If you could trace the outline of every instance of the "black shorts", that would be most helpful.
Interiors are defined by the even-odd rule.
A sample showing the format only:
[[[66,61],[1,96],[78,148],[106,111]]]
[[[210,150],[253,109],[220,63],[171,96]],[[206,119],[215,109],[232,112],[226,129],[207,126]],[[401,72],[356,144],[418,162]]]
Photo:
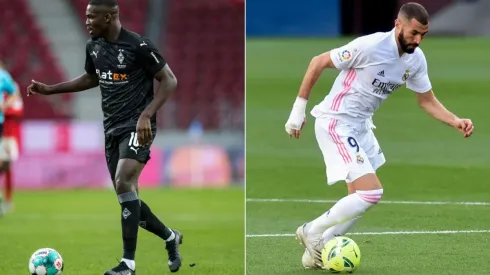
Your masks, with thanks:
[[[110,134],[105,136],[105,150],[106,162],[112,179],[114,182],[118,161],[121,159],[133,159],[145,164],[150,160],[150,147],[143,147],[139,146],[137,137],[137,133],[135,131],[131,132],[129,131],[122,134],[116,135],[112,135]],[[154,140],[155,135],[153,135]]]

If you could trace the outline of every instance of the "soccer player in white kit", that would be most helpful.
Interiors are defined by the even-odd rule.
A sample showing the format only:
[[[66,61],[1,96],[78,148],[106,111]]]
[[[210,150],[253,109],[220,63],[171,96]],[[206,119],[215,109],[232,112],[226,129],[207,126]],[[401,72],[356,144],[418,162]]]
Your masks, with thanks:
[[[347,183],[348,195],[340,200],[325,213],[312,221],[301,225],[296,232],[297,238],[306,249],[303,258],[303,264],[311,268],[322,268],[321,250],[325,242],[335,236],[344,235],[360,218],[367,210],[379,202],[383,194],[383,188],[375,172],[385,161],[384,155],[373,132],[372,116],[384,100],[393,92],[404,84],[409,89],[415,92],[419,105],[431,116],[455,128],[466,137],[471,136],[474,128],[471,120],[457,117],[443,106],[434,95],[428,75],[426,58],[419,45],[428,31],[429,23],[429,15],[422,5],[411,2],[403,5],[400,9],[393,29],[389,32],[380,32],[360,37],[343,46],[317,56],[311,60],[285,128],[290,137],[299,138],[300,132],[306,121],[305,110],[311,90],[325,68],[336,68],[340,71],[329,93],[324,100],[313,108],[311,113],[315,118],[315,135],[325,161],[327,181],[331,185],[342,180]]]

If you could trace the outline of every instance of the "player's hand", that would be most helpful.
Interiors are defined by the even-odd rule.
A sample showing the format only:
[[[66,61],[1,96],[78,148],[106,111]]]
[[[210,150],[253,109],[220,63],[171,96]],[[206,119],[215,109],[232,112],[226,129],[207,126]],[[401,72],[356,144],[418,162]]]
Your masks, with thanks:
[[[27,96],[29,96],[37,94],[48,95],[49,93],[49,89],[48,85],[44,84],[45,83],[38,82],[34,80],[31,80],[32,83],[27,87]]]
[[[474,130],[474,126],[471,120],[472,119],[456,119],[453,126],[455,128],[464,135],[465,138],[470,137],[472,134]]]
[[[307,101],[307,99],[298,96],[294,102],[292,110],[288,119],[285,125],[285,129],[288,134],[290,138],[294,136],[297,139],[299,139],[301,130],[304,126],[306,122],[306,117],[305,113]]]
[[[143,146],[150,146],[152,141],[152,137],[151,124],[150,117],[149,115],[142,113],[144,114],[141,114],[138,120],[136,128],[137,131],[138,143]]]
[[[306,123],[306,116],[296,116],[296,117],[292,114],[288,120],[285,125],[285,129],[288,134],[290,138],[295,136],[296,140],[300,138],[300,132],[303,128]]]

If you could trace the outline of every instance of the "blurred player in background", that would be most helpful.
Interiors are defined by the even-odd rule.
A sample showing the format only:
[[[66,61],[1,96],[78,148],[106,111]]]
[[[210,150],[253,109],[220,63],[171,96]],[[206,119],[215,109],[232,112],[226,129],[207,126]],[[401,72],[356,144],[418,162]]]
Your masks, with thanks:
[[[3,149],[3,154],[0,155],[2,163],[0,167],[0,173],[5,174],[4,180],[5,186],[5,198],[4,211],[8,212],[13,210],[13,191],[14,187],[12,171],[12,162],[16,161],[19,155],[19,148],[21,136],[20,137],[21,120],[23,113],[23,102],[22,97],[19,93],[19,88],[16,82],[15,84],[15,90],[16,88],[15,96],[12,97],[11,104],[6,107],[4,115],[5,115],[4,129],[2,141]],[[5,100],[8,101],[8,96],[5,92]]]
[[[0,96],[0,174],[6,173],[7,177],[5,181],[6,185],[5,191],[5,203],[1,202],[0,205],[0,215],[11,209],[12,192],[13,190],[10,171],[10,163],[17,155],[17,148],[16,143],[11,141],[11,139],[5,137],[5,133],[11,134],[11,130],[6,128],[11,126],[7,123],[6,125],[6,111],[8,111],[20,97],[18,89],[18,86],[12,78],[9,72],[4,67],[2,63],[0,63],[0,90],[2,93]]]
[[[299,138],[300,132],[306,121],[305,110],[312,88],[325,68],[335,68],[341,71],[337,77],[329,93],[322,102],[314,107],[311,113],[315,118],[315,134],[326,165],[326,172],[329,186],[341,180],[347,183],[348,195],[340,200],[326,212],[314,220],[300,226],[296,232],[297,238],[305,248],[303,263],[310,256],[310,268],[322,268],[321,251],[325,242],[336,236],[344,235],[360,218],[369,209],[379,202],[383,194],[383,188],[376,174],[376,170],[385,163],[384,155],[373,132],[372,116],[386,98],[402,85],[415,92],[420,107],[433,117],[446,124],[453,127],[467,137],[472,135],[474,128],[472,120],[459,118],[444,107],[435,96],[428,76],[426,59],[419,45],[429,30],[429,15],[422,5],[411,2],[403,5],[400,9],[393,29],[389,32],[380,32],[360,37],[345,45],[322,54],[313,58],[309,65],[285,128],[290,137]]]
[[[179,247],[183,237],[179,231],[168,228],[154,215],[148,205],[139,198],[138,189],[139,176],[150,157],[150,147],[156,135],[156,113],[176,88],[177,81],[168,64],[150,40],[122,27],[119,17],[119,7],[116,0],[90,0],[86,12],[86,25],[91,38],[86,45],[85,73],[79,77],[67,82],[51,85],[47,85],[33,80],[28,89],[28,95],[41,94],[46,95],[84,91],[99,86],[102,94],[102,108],[104,116],[104,124],[107,164],[121,208],[121,219],[123,250],[123,255],[119,265],[105,272],[106,275],[126,275],[135,274],[135,259],[138,230],[139,226],[155,234],[165,241],[165,245],[168,255],[168,265],[171,272],[178,271],[182,263]],[[158,90],[154,92],[154,78],[159,81]],[[169,209],[170,213],[176,209]]]

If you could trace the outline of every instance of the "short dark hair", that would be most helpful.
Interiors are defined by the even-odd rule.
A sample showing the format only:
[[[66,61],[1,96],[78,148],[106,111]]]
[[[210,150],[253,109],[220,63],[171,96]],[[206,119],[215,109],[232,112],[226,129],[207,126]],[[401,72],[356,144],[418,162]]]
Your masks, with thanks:
[[[117,0],[90,0],[89,5],[103,5],[109,7],[113,7],[118,6],[118,4]]]
[[[401,14],[409,20],[415,19],[419,22],[424,25],[427,25],[429,21],[429,14],[425,8],[420,4],[415,2],[408,2],[401,6],[400,11],[399,9],[399,14]]]

